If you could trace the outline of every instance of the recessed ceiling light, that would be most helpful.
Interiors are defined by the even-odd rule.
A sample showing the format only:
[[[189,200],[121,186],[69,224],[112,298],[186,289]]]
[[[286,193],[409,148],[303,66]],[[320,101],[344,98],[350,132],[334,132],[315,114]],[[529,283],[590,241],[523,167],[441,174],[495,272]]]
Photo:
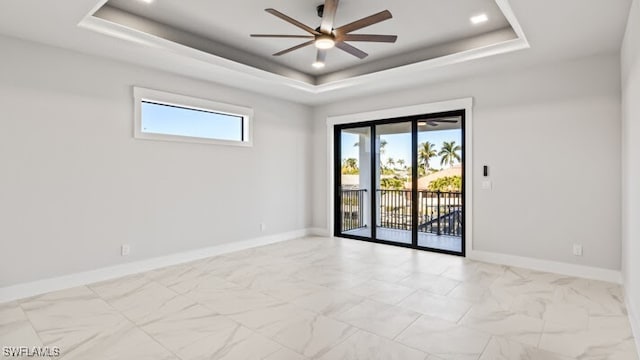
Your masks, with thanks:
[[[154,0],[138,0],[140,1],[147,4],[150,4],[154,2]]]
[[[485,13],[474,16],[473,15],[470,19],[471,23],[475,25],[483,23],[488,21],[488,17]]]
[[[419,121],[418,124],[420,126],[426,126],[427,124],[427,122],[425,121]]]
[[[313,63],[312,66],[317,69],[320,69],[325,67],[325,63],[323,62],[317,61]]]
[[[334,47],[335,43],[334,39],[330,36],[326,35],[321,35],[316,38],[315,43],[316,48],[321,49],[330,49]]]

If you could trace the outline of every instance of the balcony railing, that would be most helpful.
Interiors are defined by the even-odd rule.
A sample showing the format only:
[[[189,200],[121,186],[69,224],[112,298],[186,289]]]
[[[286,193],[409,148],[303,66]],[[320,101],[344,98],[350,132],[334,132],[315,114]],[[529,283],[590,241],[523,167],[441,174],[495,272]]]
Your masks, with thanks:
[[[418,232],[429,233],[440,235],[462,236],[462,213],[463,205],[461,192],[445,192],[420,190],[418,194]],[[378,226],[391,229],[409,230],[413,227],[412,220],[412,190],[389,190],[383,189],[376,192],[379,211]],[[341,207],[343,215],[343,232],[364,227],[364,218],[363,214],[365,201],[368,201],[365,194],[366,190],[343,190]]]
[[[366,189],[361,189],[357,190],[343,190],[341,199],[342,221],[343,222],[342,231],[348,231],[364,227],[363,212]]]
[[[377,190],[377,203],[378,201],[380,211],[378,219],[378,226],[392,229],[411,230],[412,226],[412,217],[411,202],[412,190]]]
[[[462,192],[423,191],[418,191],[418,219],[419,217],[418,231],[441,235],[462,236],[463,227],[462,222],[463,209]]]

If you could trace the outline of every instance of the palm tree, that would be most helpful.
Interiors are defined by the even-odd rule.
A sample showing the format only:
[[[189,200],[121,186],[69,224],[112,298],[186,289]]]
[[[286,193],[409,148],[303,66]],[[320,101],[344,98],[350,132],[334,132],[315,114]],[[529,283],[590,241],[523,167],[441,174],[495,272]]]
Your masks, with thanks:
[[[446,164],[450,166],[454,165],[456,161],[461,161],[461,157],[458,153],[462,149],[460,145],[455,145],[455,141],[447,142],[445,141],[438,155],[438,156],[442,156],[441,161],[441,166]]]
[[[358,160],[354,158],[346,158],[348,159],[344,159],[344,166],[351,169],[357,169],[358,167]]]
[[[393,168],[395,165],[396,164],[394,159],[390,157],[387,161],[387,165],[389,168]]]
[[[404,181],[407,182],[408,182],[410,172],[409,174],[409,172],[404,159],[398,159],[396,162],[397,166],[398,166]]]
[[[385,153],[385,148],[388,143],[387,141],[383,139],[383,140],[380,141],[380,146],[379,151],[381,155]]]
[[[384,154],[384,147],[389,143],[385,140],[381,140],[380,145],[380,154]],[[355,143],[354,142],[354,147],[358,147],[360,145],[359,141]]]
[[[359,174],[358,161],[357,159],[353,158],[352,158],[343,159],[342,165],[341,172],[344,175],[352,175]]]
[[[424,169],[426,174],[429,168],[429,160],[434,157],[438,155],[434,145],[428,141],[425,142],[420,144],[419,149],[419,161]]]

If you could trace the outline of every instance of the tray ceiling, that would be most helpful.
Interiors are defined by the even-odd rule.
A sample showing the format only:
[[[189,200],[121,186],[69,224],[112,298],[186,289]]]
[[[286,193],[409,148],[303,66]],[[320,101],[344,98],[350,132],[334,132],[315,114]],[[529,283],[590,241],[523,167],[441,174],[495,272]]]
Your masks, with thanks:
[[[383,93],[392,94],[398,90],[424,87],[467,78],[496,74],[600,54],[618,54],[624,33],[631,0],[602,1],[568,0],[559,1],[493,0],[490,4],[498,7],[517,35],[517,39],[484,46],[477,40],[472,51],[459,47],[450,55],[453,45],[433,46],[418,50],[432,55],[430,59],[376,71],[374,57],[381,53],[372,53],[371,63],[361,62],[320,79],[317,73],[307,76],[303,72],[274,63],[269,52],[264,56],[253,56],[256,67],[225,58],[220,53],[220,48],[202,36],[196,45],[208,50],[202,50],[93,16],[108,0],[67,0],[63,2],[47,0],[3,0],[0,13],[0,41],[24,40],[95,57],[85,57],[86,61],[113,60],[181,76],[310,105],[324,104]],[[294,16],[314,18],[314,8],[318,3],[305,0],[279,0],[269,1],[243,0],[235,2],[210,1],[224,8],[216,11],[229,11],[228,7],[252,8],[253,14],[232,19],[233,26],[223,28],[236,30],[258,21],[265,21],[275,27],[255,31],[277,30],[275,25],[284,31],[297,31],[293,27],[264,12],[264,8],[272,7]],[[376,4],[350,16],[345,12],[341,15],[350,20],[387,8],[393,13],[394,18],[378,26],[395,24],[394,33],[402,37],[397,45],[402,45],[403,20],[400,15],[403,9],[420,9],[425,4],[432,4],[433,26],[439,29],[452,22],[445,19],[452,6],[462,1],[398,0],[402,9],[395,9],[395,2],[389,1],[382,5],[374,0],[368,0],[366,4]],[[179,18],[195,4],[196,0],[182,0],[171,17]],[[218,17],[215,11],[211,13],[200,12],[204,27],[216,26]],[[424,21],[410,26],[426,35],[430,33]],[[185,38],[194,41],[192,30],[184,30]],[[279,51],[281,44],[261,43],[256,46],[272,46]],[[150,9],[139,0],[129,0],[134,5]],[[405,52],[401,59],[406,62],[416,60]],[[469,28],[467,14],[458,18]],[[352,0],[342,0],[340,7],[346,8]],[[154,6],[166,4],[168,0],[155,0]],[[372,33],[382,31],[376,25],[369,29]],[[263,70],[267,66],[278,67],[278,71]],[[32,61],[45,63],[51,60],[38,58]],[[167,38],[174,32],[159,32]],[[302,64],[306,66],[310,61],[303,56]],[[252,39],[244,37],[246,47]],[[303,11],[293,11],[298,4]]]
[[[321,1],[280,0],[271,3],[256,0],[236,2],[231,6],[220,6],[220,3],[203,0],[156,0],[151,2],[139,0],[109,0],[92,13],[92,17],[133,31],[138,34],[164,40],[262,71],[314,86],[329,84],[369,74],[382,72],[405,66],[430,61],[519,39],[517,33],[495,0],[424,0],[420,1],[400,0],[392,2],[379,0],[341,0],[334,23],[339,26],[386,9],[393,14],[394,18],[354,32],[362,34],[388,34],[399,35],[396,44],[356,42],[351,44],[370,54],[362,61],[336,48],[329,50],[324,69],[316,69],[311,66],[316,57],[316,48],[310,46],[279,57],[271,56],[276,52],[304,42],[298,39],[279,39],[251,38],[248,34],[257,33],[304,35],[303,31],[265,12],[265,8],[272,7],[312,27],[319,26],[320,20],[315,11]],[[485,13],[489,21],[475,25],[471,23],[470,18]]]

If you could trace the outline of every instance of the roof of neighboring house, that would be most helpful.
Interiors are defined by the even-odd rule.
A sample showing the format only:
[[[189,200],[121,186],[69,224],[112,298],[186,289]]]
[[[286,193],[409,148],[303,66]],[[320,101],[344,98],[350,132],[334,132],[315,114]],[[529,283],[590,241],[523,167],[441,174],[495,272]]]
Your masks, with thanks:
[[[425,176],[418,179],[418,189],[427,189],[430,183],[436,180],[444,177],[461,176],[462,174],[462,165],[458,164],[451,167]],[[410,189],[412,184],[407,184],[406,188]]]

